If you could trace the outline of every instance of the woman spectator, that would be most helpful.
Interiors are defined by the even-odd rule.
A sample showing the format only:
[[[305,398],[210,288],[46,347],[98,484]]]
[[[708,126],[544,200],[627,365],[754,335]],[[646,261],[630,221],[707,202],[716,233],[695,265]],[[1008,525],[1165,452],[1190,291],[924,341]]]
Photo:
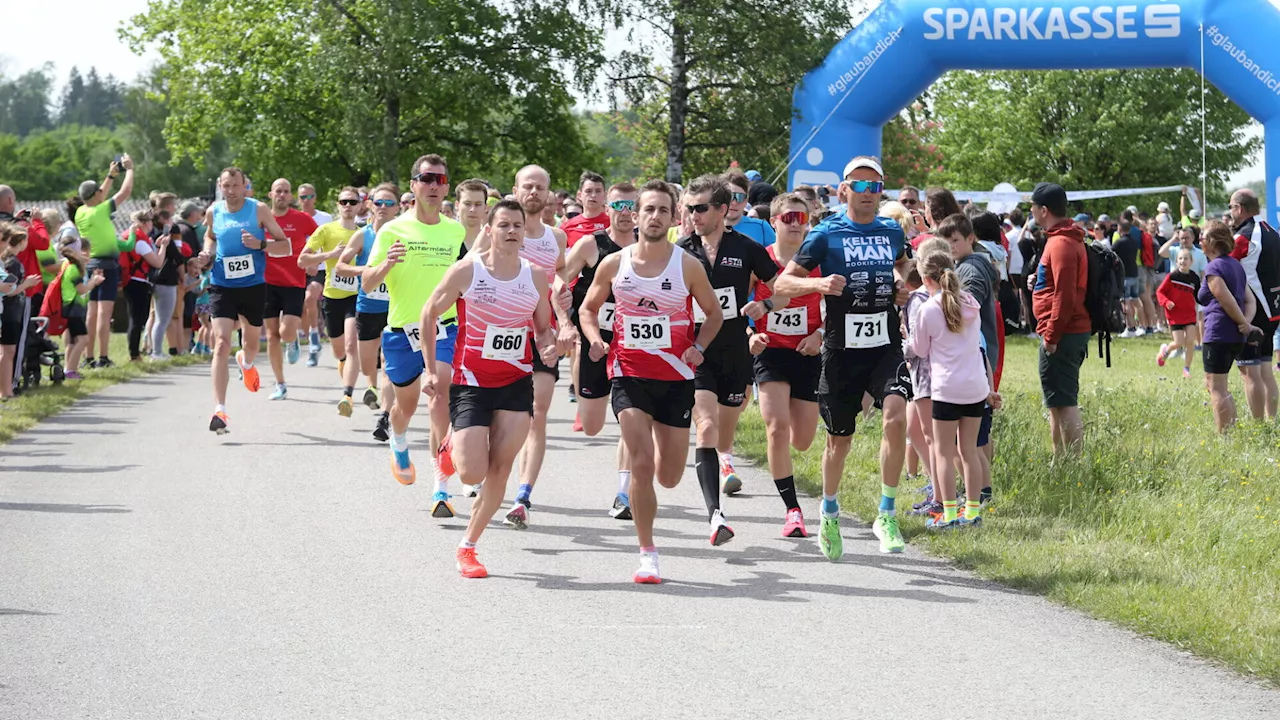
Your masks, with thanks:
[[[87,268],[89,260],[88,253],[73,242],[60,247],[65,260],[61,286],[63,316],[67,321],[67,353],[65,378],[69,380],[79,380],[84,378],[78,371],[80,358],[87,346],[89,333],[86,323],[88,311],[88,295],[107,280],[102,268],[93,270],[91,277]]]
[[[0,398],[7,399],[14,395],[14,382],[15,360],[18,355],[18,347],[25,335],[26,290],[41,283],[41,276],[37,273],[27,276],[19,255],[26,249],[28,238],[27,230],[17,224],[0,223],[0,275],[0,292],[4,296],[3,307],[0,311]]]
[[[1231,257],[1235,244],[1230,228],[1218,221],[1211,221],[1204,227],[1202,247],[1209,261],[1205,273],[1205,280],[1199,288],[1198,301],[1205,306],[1204,334],[1202,350],[1203,364],[1216,426],[1220,433],[1224,433],[1237,420],[1236,407],[1228,385],[1229,373],[1251,335],[1260,331],[1249,322],[1255,311],[1253,294],[1247,288],[1245,271],[1239,261]]]
[[[121,279],[119,253],[133,249],[117,239],[110,215],[130,197],[134,182],[133,162],[128,155],[124,155],[112,162],[107,176],[100,185],[91,179],[81,182],[78,194],[83,203],[76,211],[73,218],[82,238],[88,242],[89,262],[88,270],[102,269],[104,281],[94,287],[90,298],[87,321],[90,333],[87,347],[91,366],[110,367],[109,350],[111,322]],[[123,171],[124,177],[119,191],[109,196],[114,180]],[[95,346],[99,353],[96,362],[92,359]]]
[[[943,220],[952,215],[963,213],[953,194],[947,189],[940,187],[929,187],[926,191],[924,220],[929,228],[936,228]],[[923,232],[910,241],[913,250],[918,249],[921,243],[934,236],[929,232]]]
[[[128,308],[129,322],[127,337],[131,363],[142,361],[141,340],[150,311],[153,288],[151,277],[153,269],[163,265],[169,238],[164,238],[154,247],[149,237],[154,219],[149,210],[139,210],[132,215],[133,224],[126,233],[124,244],[131,246],[131,250],[121,256],[122,266],[128,274],[124,290]]]

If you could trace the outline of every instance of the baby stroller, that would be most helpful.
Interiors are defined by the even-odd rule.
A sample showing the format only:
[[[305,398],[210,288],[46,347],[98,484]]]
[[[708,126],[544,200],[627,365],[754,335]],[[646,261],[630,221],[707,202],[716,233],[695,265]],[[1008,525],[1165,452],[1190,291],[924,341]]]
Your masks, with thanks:
[[[62,355],[59,344],[46,333],[49,318],[41,317],[33,317],[26,336],[26,340],[21,377],[21,390],[27,390],[39,386],[44,374],[44,368],[48,368],[48,378],[54,384],[61,384],[65,378]]]

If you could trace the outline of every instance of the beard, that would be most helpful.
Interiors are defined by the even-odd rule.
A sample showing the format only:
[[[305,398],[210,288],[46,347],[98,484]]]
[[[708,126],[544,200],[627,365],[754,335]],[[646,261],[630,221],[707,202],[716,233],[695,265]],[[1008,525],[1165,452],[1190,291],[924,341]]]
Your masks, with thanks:
[[[522,207],[527,215],[540,215],[547,206],[547,200],[537,195],[530,195],[520,201]]]

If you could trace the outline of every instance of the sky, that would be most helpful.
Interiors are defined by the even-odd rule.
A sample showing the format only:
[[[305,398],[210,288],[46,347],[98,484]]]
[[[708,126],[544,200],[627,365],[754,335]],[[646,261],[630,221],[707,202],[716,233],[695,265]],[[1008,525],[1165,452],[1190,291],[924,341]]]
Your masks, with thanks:
[[[118,28],[131,17],[146,10],[148,0],[60,0],[56,3],[57,11],[56,26],[48,32],[9,32],[0,50],[0,66],[7,75],[18,75],[49,62],[53,63],[59,91],[71,67],[78,66],[82,72],[95,65],[101,75],[112,74],[119,80],[130,81],[159,59],[153,52],[143,56],[135,55],[117,35]],[[14,2],[5,12],[11,28],[50,28],[49,5],[35,2]],[[1228,183],[1232,186],[1264,178],[1263,155],[1260,151],[1250,165],[1230,177]],[[1260,125],[1250,131],[1261,135]]]

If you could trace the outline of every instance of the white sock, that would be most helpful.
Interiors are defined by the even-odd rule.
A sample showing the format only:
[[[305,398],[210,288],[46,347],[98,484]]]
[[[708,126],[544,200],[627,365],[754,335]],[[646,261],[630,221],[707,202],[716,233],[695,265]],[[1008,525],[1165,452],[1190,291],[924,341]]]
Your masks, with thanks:
[[[733,456],[731,452],[727,453],[719,453],[720,462],[732,465],[733,461]]]
[[[225,408],[226,409],[224,404],[217,404],[215,407],[215,413],[221,412],[225,412]]]
[[[474,549],[477,545],[464,539],[460,542],[459,547],[461,549]]]
[[[629,486],[631,474],[630,470],[618,470],[619,481],[618,492],[620,494],[629,494]]]
[[[402,452],[408,450],[409,445],[407,439],[407,434],[399,435],[393,433],[392,440],[392,446],[394,450]]]
[[[448,486],[449,484],[447,478],[445,480],[441,480],[437,479],[435,486],[435,492],[448,494]]]

